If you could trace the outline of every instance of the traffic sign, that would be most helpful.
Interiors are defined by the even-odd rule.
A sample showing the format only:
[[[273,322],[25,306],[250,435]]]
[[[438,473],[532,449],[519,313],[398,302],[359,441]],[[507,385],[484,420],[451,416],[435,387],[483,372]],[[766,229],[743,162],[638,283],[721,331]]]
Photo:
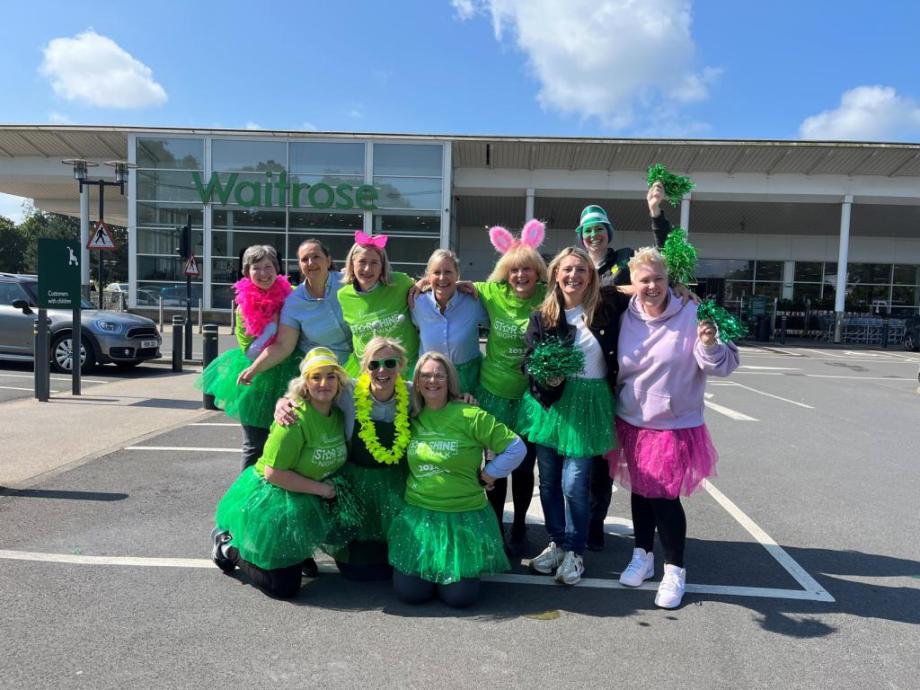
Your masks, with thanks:
[[[39,238],[38,243],[38,307],[43,308],[73,308],[80,305],[81,294],[80,285],[80,242],[45,238]]]
[[[109,227],[104,221],[100,220],[93,225],[93,229],[89,240],[87,244],[87,249],[112,250],[116,249]]]
[[[199,277],[200,273],[196,257],[193,255],[189,257],[189,258],[185,265],[184,272],[186,276],[195,277]]]

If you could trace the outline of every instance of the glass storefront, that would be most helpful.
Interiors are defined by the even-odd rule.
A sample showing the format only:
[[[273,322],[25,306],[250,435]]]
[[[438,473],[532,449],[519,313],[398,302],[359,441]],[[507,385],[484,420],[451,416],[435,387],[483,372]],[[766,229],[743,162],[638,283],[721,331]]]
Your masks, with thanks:
[[[444,145],[440,143],[319,142],[298,140],[214,137],[208,138],[171,138],[138,136],[134,145],[137,165],[135,204],[137,247],[135,273],[138,289],[138,306],[147,306],[161,295],[168,306],[185,294],[183,267],[175,252],[178,242],[178,228],[192,221],[194,251],[205,274],[193,284],[193,299],[202,298],[206,308],[229,309],[233,284],[239,277],[241,255],[251,244],[268,244],[276,248],[285,271],[299,280],[296,251],[301,242],[313,236],[323,240],[341,265],[357,229],[390,235],[395,241],[389,252],[394,269],[419,275],[430,253],[441,244],[442,220],[443,177]]]

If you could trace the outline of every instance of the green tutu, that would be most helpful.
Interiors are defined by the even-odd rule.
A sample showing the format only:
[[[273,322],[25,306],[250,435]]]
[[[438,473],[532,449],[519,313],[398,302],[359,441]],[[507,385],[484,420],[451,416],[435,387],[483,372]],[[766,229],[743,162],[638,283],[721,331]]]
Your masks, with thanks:
[[[509,570],[510,566],[494,511],[488,505],[478,510],[459,512],[434,511],[408,504],[394,521],[389,536],[389,563],[403,573],[414,575],[428,581],[440,584],[450,584],[466,578],[476,578]]]
[[[521,399],[509,399],[493,394],[480,384],[475,387],[474,397],[477,399],[479,407],[493,415],[496,419],[507,426],[520,435],[521,431],[517,427],[519,412],[519,408],[521,403]]]
[[[378,467],[365,467],[346,462],[339,473],[348,480],[354,492],[360,499],[367,515],[353,538],[360,541],[386,541],[393,519],[405,506],[404,500],[406,473],[404,465],[382,465]]]
[[[476,390],[478,383],[482,357],[474,357],[476,358],[455,366],[458,374],[461,393],[472,393]]]
[[[552,448],[565,457],[592,457],[602,455],[617,447],[614,425],[615,401],[606,379],[573,378],[567,378],[561,398],[548,409],[543,407],[529,392],[525,393],[518,415],[517,426],[531,442]]]
[[[359,521],[363,515],[354,515],[357,510],[354,500],[328,501],[315,495],[288,491],[272,484],[263,478],[253,466],[240,474],[224,495],[217,507],[215,521],[218,528],[231,534],[230,544],[238,549],[241,558],[262,569],[271,570],[295,565],[311,557],[317,549],[329,550],[340,547],[352,538],[355,528],[348,528]],[[336,486],[344,486],[340,480]]]
[[[299,365],[304,355],[297,349],[285,360],[268,370],[257,374],[249,386],[236,384],[239,374],[252,363],[238,346],[223,353],[207,366],[195,382],[195,386],[207,394],[214,396],[216,405],[232,418],[239,419],[242,425],[266,428],[271,427],[276,401],[284,394],[291,379],[299,375]]]

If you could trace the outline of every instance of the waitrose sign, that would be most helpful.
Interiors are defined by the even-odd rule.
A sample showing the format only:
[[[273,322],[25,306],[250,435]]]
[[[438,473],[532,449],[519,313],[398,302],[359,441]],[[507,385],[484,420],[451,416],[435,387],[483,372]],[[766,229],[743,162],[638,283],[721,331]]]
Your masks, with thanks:
[[[276,174],[267,170],[264,182],[250,180],[238,181],[239,173],[228,173],[223,183],[218,172],[212,173],[208,183],[204,184],[198,171],[192,173],[194,185],[202,203],[217,201],[224,205],[231,201],[244,207],[267,206],[291,206],[295,208],[310,207],[317,209],[349,209],[376,210],[375,201],[379,198],[378,190],[371,185],[364,184],[356,187],[345,182],[334,186],[322,182],[313,184],[289,181],[285,171]]]

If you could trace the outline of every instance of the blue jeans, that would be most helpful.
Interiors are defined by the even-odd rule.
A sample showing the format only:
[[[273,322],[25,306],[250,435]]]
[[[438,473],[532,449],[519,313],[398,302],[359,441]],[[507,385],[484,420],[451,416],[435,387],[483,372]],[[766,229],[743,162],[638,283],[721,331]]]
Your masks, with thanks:
[[[553,542],[565,550],[582,556],[586,547],[590,510],[589,491],[592,463],[592,457],[564,457],[550,447],[537,445],[537,459],[539,471],[539,487],[546,528]]]

